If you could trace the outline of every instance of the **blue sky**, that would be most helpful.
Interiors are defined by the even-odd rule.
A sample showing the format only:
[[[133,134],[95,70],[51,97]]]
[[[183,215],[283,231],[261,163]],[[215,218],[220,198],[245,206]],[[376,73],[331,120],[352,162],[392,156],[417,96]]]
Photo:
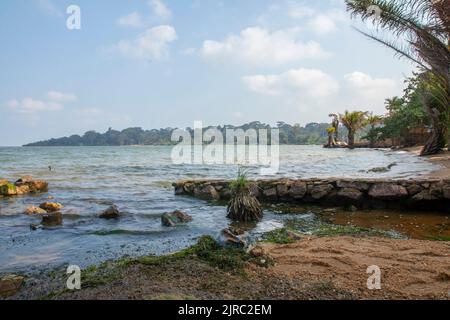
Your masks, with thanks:
[[[81,134],[88,130],[105,131],[110,127],[121,129],[128,127],[156,128],[193,126],[194,120],[201,120],[205,125],[238,124],[256,120],[274,124],[278,121],[305,124],[312,121],[328,121],[329,112],[342,112],[347,109],[373,110],[377,113],[384,113],[383,99],[402,93],[404,78],[415,68],[410,63],[396,59],[391,52],[357,33],[351,26],[368,27],[350,19],[342,0],[301,1],[291,0],[30,0],[2,0],[0,4],[0,111],[2,122],[0,129],[0,145],[20,145],[28,142],[73,134]],[[66,8],[73,3],[81,8],[81,30],[68,30]]]

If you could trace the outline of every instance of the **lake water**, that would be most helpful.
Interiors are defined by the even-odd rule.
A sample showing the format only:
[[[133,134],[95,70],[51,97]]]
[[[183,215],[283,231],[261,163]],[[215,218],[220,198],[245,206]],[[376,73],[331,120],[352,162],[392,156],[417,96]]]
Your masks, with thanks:
[[[172,147],[80,147],[28,148],[0,148],[0,177],[13,181],[23,175],[30,175],[37,179],[47,180],[50,184],[49,193],[44,194],[0,199],[0,272],[36,271],[68,264],[75,264],[82,267],[126,255],[162,254],[176,251],[194,243],[199,236],[207,234],[217,236],[218,232],[229,225],[225,207],[196,199],[175,196],[171,184],[177,180],[211,178],[234,178],[237,172],[236,166],[218,165],[173,165],[170,156]],[[319,146],[281,146],[280,155],[281,168],[278,176],[293,178],[326,177],[384,177],[407,178],[426,174],[438,168],[425,160],[405,152],[361,149],[354,150],[340,149],[324,149]],[[41,222],[39,218],[22,214],[27,205],[38,205],[50,196],[64,205],[64,225],[57,228],[31,231],[29,225]],[[160,218],[162,214],[176,209],[184,211],[194,217],[193,221],[187,225],[175,228],[162,228]],[[266,210],[264,218],[251,233],[254,238],[264,232],[281,226],[285,216]],[[98,214],[113,203],[119,207],[124,216],[119,221],[97,219]],[[398,164],[391,171],[383,173],[367,173],[371,168],[384,167],[394,163]],[[48,166],[54,168],[50,173]]]

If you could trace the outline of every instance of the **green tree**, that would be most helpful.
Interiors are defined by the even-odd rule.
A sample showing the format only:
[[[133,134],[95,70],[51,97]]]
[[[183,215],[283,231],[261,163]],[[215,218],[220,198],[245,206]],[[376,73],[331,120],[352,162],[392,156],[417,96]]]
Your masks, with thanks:
[[[354,16],[358,16],[365,20],[375,19],[380,30],[392,32],[396,40],[386,40],[376,35],[363,32],[366,36],[382,44],[395,51],[398,56],[405,58],[417,64],[421,70],[420,86],[418,86],[421,103],[428,115],[432,124],[432,134],[422,151],[422,155],[434,154],[439,152],[444,147],[448,128],[448,117],[450,102],[450,19],[449,11],[450,0],[346,0],[347,8]],[[377,11],[382,13],[376,20],[373,14]]]
[[[343,125],[347,128],[348,132],[348,144],[350,148],[354,148],[354,141],[355,133],[364,126],[365,123],[367,118],[367,112],[359,111],[350,112],[345,110],[345,114],[341,114],[340,116],[340,120]]]

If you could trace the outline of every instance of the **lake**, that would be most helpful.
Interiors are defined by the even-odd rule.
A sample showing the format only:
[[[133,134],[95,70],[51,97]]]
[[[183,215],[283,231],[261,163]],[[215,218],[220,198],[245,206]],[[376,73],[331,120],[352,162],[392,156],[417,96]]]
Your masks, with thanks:
[[[237,167],[232,165],[174,165],[171,160],[171,146],[146,146],[142,147],[49,147],[24,148],[16,147],[0,148],[0,177],[13,181],[23,175],[29,175],[50,182],[50,191],[45,194],[0,199],[0,272],[35,271],[74,263],[82,267],[127,255],[133,256],[170,253],[193,244],[199,236],[208,234],[215,236],[231,222],[226,219],[226,206],[185,197],[175,197],[171,184],[179,179],[232,178],[237,175]],[[324,149],[319,146],[280,146],[280,170],[277,177],[301,178],[322,177],[374,177],[409,178],[427,174],[438,167],[423,159],[402,151],[364,149]],[[41,219],[22,214],[27,205],[39,205],[50,196],[64,205],[64,223],[62,227],[30,231],[30,224],[39,223]],[[163,213],[181,209],[193,217],[193,221],[187,225],[175,228],[162,227],[160,218]],[[277,214],[269,209],[265,211],[264,218],[250,234],[256,238],[262,233],[281,226],[286,215]],[[112,204],[116,204],[124,215],[120,220],[102,220],[97,217],[99,213]],[[395,164],[390,171],[375,173],[367,171],[377,167],[386,167]],[[253,178],[269,178],[256,175],[258,168],[253,168]],[[306,219],[311,213],[305,213]]]

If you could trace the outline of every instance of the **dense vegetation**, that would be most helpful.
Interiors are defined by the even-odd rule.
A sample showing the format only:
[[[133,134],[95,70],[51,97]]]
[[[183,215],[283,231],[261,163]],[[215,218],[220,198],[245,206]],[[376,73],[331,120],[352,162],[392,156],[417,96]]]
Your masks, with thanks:
[[[122,131],[114,130],[110,128],[108,131],[102,134],[94,131],[88,131],[83,136],[77,135],[27,144],[26,146],[115,146],[138,145],[168,145],[173,144],[171,137],[174,128],[144,130],[141,128],[129,128]],[[277,126],[280,130],[280,144],[305,144],[309,145],[316,144],[323,144],[327,142],[327,135],[326,130],[330,124],[322,123],[310,123],[303,127],[298,124],[292,125],[283,122],[279,122]],[[236,127],[229,125],[216,127],[224,134],[227,128],[247,130],[250,129],[271,129],[270,125],[265,124],[258,122],[253,122]],[[187,127],[187,129],[193,136],[193,129]],[[344,129],[340,131],[343,137],[346,133]],[[215,127],[208,127],[203,130],[211,129]]]

